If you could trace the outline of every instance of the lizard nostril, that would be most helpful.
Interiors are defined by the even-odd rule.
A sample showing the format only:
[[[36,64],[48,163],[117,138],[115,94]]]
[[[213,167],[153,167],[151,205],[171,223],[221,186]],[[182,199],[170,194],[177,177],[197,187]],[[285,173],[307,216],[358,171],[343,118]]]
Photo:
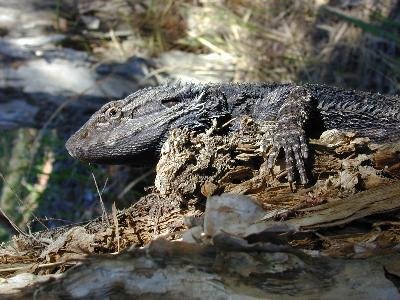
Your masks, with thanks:
[[[88,129],[87,131],[86,129],[82,131],[80,135],[80,139],[81,137],[83,139],[88,137]]]

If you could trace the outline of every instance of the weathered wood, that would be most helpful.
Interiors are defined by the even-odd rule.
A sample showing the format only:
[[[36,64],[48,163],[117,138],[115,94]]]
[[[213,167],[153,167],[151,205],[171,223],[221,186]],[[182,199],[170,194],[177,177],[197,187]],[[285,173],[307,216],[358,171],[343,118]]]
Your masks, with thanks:
[[[29,299],[33,296],[37,299],[91,299],[102,298],[106,295],[119,298],[142,297],[149,299],[157,299],[162,296],[171,299],[289,299],[400,299],[400,294],[394,283],[385,274],[390,267],[393,276],[399,275],[395,270],[399,268],[400,255],[377,257],[366,260],[346,260],[325,258],[313,258],[286,253],[269,253],[261,251],[252,251],[244,248],[232,251],[222,250],[215,247],[205,247],[184,243],[171,243],[160,240],[155,242],[147,249],[130,251],[124,254],[116,256],[92,258],[55,279],[26,289],[6,298],[7,284],[2,287],[2,299]]]
[[[285,221],[275,222],[277,221],[258,222],[246,228],[242,234],[246,236],[264,231],[278,231],[276,232],[289,231],[293,232],[300,231],[317,230],[323,228],[347,224],[355,220],[368,216],[387,212],[400,209],[400,182],[393,183],[378,187],[352,195],[346,198],[340,199],[324,204],[297,210],[298,216]]]

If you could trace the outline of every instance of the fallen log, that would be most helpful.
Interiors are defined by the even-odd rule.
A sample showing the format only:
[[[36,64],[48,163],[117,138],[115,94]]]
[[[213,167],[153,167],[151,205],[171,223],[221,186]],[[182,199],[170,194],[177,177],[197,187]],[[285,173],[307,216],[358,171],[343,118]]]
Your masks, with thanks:
[[[371,258],[366,260],[354,260],[332,259],[328,257],[314,258],[282,252],[270,253],[249,250],[244,247],[232,251],[220,249],[216,246],[203,246],[177,242],[173,243],[162,240],[156,240],[147,249],[134,249],[118,256],[98,257],[89,258],[79,265],[71,269],[62,276],[55,276],[49,280],[26,287],[13,296],[7,293],[18,291],[18,287],[12,282],[3,284],[1,289],[2,299],[69,299],[90,299],[101,298],[105,296],[122,298],[141,297],[155,299],[160,297],[194,299],[308,299],[312,298],[329,299],[340,297],[347,299],[399,299],[400,295],[395,283],[389,276],[400,276],[400,255],[396,255]]]

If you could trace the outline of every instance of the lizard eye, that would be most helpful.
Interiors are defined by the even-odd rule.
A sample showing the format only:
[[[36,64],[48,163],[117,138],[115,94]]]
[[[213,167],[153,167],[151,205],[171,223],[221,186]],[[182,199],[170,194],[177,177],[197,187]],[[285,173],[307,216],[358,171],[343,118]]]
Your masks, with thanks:
[[[121,114],[121,109],[116,107],[112,107],[108,109],[105,113],[106,116],[110,119],[116,119],[120,118]]]

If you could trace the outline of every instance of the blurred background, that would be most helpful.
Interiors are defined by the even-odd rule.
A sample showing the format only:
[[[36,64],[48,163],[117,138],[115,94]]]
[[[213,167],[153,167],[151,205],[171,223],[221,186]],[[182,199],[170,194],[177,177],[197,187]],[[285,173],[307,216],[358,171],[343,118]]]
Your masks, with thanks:
[[[100,215],[99,191],[108,211],[114,201],[120,210],[135,202],[153,182],[154,172],[152,168],[133,169],[128,166],[90,166],[71,159],[64,147],[65,140],[88,119],[91,114],[107,101],[122,98],[140,88],[173,80],[197,82],[245,81],[312,82],[390,94],[399,93],[400,63],[400,1],[386,0],[162,0],[0,0],[0,209],[0,240],[5,241],[16,231],[16,227],[25,232],[84,222]]]

